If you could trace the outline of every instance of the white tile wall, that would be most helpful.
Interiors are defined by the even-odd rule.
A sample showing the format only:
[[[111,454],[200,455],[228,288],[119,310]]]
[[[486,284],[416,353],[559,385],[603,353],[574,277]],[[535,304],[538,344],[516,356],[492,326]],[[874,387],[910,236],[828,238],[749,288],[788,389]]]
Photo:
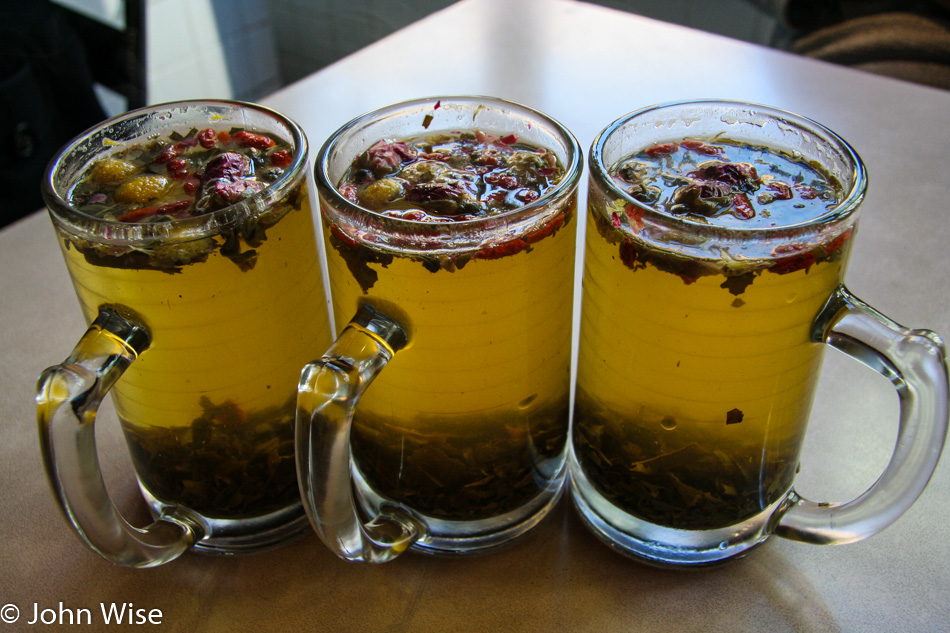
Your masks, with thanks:
[[[147,0],[147,37],[148,101],[155,102],[198,97],[238,98],[252,101],[306,75],[430,13],[452,4],[456,0]],[[774,21],[745,0],[587,0],[599,4],[767,45],[775,28]]]
[[[267,3],[253,0],[147,0],[146,23],[146,56],[148,101],[153,103],[186,98],[232,98],[253,100],[280,87],[281,81]]]

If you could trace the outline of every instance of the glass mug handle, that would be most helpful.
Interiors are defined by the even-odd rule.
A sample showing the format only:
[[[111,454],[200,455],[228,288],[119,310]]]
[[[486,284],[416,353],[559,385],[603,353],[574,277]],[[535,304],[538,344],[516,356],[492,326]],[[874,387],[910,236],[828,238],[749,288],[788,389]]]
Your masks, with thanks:
[[[405,509],[397,506],[384,506],[379,514],[364,523],[354,499],[351,481],[350,434],[354,412],[362,394],[397,351],[406,346],[410,337],[401,323],[369,303],[361,303],[356,314],[324,356],[303,368],[298,388],[296,423],[296,457],[298,480],[304,507],[313,527],[327,547],[341,558],[352,561],[382,563],[399,556],[426,532],[424,523]],[[393,308],[382,308],[388,312],[399,313]]]
[[[899,518],[919,497],[934,472],[946,438],[948,425],[948,374],[946,354],[942,340],[932,331],[905,329],[863,302],[841,285],[826,304],[813,325],[813,341],[827,343],[887,377],[895,387],[900,399],[900,420],[895,450],[882,475],[868,490],[854,500],[844,503],[819,503],[804,499],[792,492],[788,509],[779,519],[775,533],[789,539],[819,544],[844,544],[858,541],[878,533]]]
[[[36,400],[41,452],[49,482],[62,512],[82,540],[94,551],[114,563],[132,567],[152,567],[175,559],[202,537],[202,529],[186,516],[162,516],[146,528],[135,528],[123,518],[109,497],[102,476],[95,443],[95,422],[100,402],[123,373],[150,344],[150,333],[123,308],[102,306],[98,316],[63,363],[44,370],[38,380]]]

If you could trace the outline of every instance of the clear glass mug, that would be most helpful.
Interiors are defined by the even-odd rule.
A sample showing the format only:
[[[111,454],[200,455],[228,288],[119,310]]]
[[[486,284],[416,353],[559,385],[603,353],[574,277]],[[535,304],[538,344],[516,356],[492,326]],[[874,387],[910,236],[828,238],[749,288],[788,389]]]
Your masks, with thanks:
[[[584,521],[601,540],[628,556],[657,565],[702,566],[740,556],[773,534],[810,543],[847,543],[871,536],[897,519],[920,495],[936,466],[946,436],[948,409],[946,354],[941,339],[930,331],[904,329],[853,296],[842,284],[867,180],[861,159],[843,139],[814,121],[769,107],[735,102],[697,101],[654,106],[627,115],[606,128],[592,144],[580,345],[571,457],[572,498]],[[617,163],[636,152],[685,139],[712,142],[721,139],[765,147],[821,166],[842,184],[843,199],[813,221],[744,228],[740,222],[726,228],[641,203],[610,176]],[[824,346],[829,345],[889,377],[901,398],[900,436],[892,458],[881,478],[865,493],[849,503],[819,503],[800,498],[793,485]]]
[[[300,369],[331,342],[328,306],[310,202],[307,140],[297,124],[276,112],[253,104],[217,101],[191,101],[157,105],[126,113],[92,128],[66,146],[51,163],[43,185],[43,194],[89,329],[63,364],[45,370],[39,379],[37,399],[41,449],[51,488],[68,522],[89,547],[114,563],[140,567],[163,564],[191,548],[206,553],[239,553],[274,546],[309,529],[297,486],[293,444],[296,391]],[[269,135],[290,149],[274,168],[265,148],[251,149],[244,168],[224,160],[186,177],[201,187],[195,198],[223,207],[198,216],[147,223],[134,221],[137,211],[110,221],[84,213],[70,192],[91,166],[128,148],[172,136],[168,146],[225,148],[239,130]],[[141,491],[157,520],[145,528],[132,527],[114,507],[102,482],[93,431],[98,407],[107,392],[112,395]],[[156,160],[141,174],[169,186],[172,171],[189,163]],[[220,185],[245,191],[238,199],[204,189]],[[195,132],[211,129],[198,147]]]
[[[297,444],[300,491],[314,527],[326,545],[343,559],[384,563],[410,547],[417,552],[452,554],[481,553],[508,543],[538,523],[559,499],[565,474],[569,407],[576,194],[582,162],[579,147],[570,132],[545,115],[518,104],[488,97],[443,97],[399,103],[356,118],[336,132],[322,148],[314,164],[325,236],[331,299],[340,334],[327,355],[304,370],[299,388]],[[465,129],[500,136],[515,134],[521,141],[553,151],[565,171],[560,181],[535,201],[503,214],[447,223],[389,217],[353,203],[337,189],[355,158],[380,140],[398,141]]]

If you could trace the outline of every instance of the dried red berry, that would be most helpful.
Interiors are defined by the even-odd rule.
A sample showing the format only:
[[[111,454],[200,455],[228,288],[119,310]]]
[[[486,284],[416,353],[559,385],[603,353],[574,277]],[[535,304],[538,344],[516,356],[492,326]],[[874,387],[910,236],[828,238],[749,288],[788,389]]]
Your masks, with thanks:
[[[200,145],[205,148],[213,148],[217,143],[217,136],[214,130],[210,128],[208,128],[198,133],[197,137]]]
[[[538,199],[541,195],[539,193],[533,190],[529,189],[520,189],[515,195],[516,199],[522,202],[528,203]]]
[[[793,196],[793,191],[787,184],[777,181],[770,181],[766,183],[766,187],[773,192],[775,199],[784,200],[790,200]]]
[[[173,180],[183,180],[189,175],[190,171],[188,162],[184,159],[180,158],[171,159],[167,164],[167,175]]]
[[[677,143],[664,143],[655,145],[645,150],[646,154],[651,157],[654,157],[672,154],[678,147]]]
[[[197,144],[197,138],[192,137],[183,141],[177,142],[165,148],[155,160],[155,163],[164,164],[181,155],[189,149]]]
[[[280,149],[270,154],[270,160],[275,166],[286,167],[290,165],[293,161],[293,156],[288,150]]]
[[[270,148],[276,144],[274,140],[266,136],[245,131],[241,131],[232,135],[232,139],[238,144],[244,147],[254,148],[262,150]]]
[[[721,147],[694,140],[686,140],[679,143],[686,149],[709,156],[718,155],[724,151]]]
[[[736,193],[733,199],[733,206],[739,216],[745,219],[752,219],[755,215],[755,211],[748,198],[744,193]]]
[[[516,254],[529,248],[529,243],[521,239],[516,239],[505,242],[490,248],[480,250],[478,254],[479,258],[491,260],[505,257]]]

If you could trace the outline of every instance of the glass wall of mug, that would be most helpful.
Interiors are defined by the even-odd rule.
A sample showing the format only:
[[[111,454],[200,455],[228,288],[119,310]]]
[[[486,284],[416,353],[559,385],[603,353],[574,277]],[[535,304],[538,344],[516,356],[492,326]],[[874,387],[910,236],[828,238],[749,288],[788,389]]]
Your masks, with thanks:
[[[38,396],[41,439],[51,485],[67,518],[88,545],[112,561],[141,567],[168,561],[190,547],[210,553],[234,553],[270,547],[308,529],[299,497],[293,452],[296,385],[301,367],[324,350],[331,340],[328,307],[311,210],[307,138],[296,123],[267,108],[239,102],[191,101],[152,106],[121,115],[90,130],[64,148],[50,166],[43,192],[84,317],[92,325],[66,362],[43,373]],[[111,393],[143,495],[158,520],[145,530],[129,526],[111,504],[101,483],[90,421],[106,391]]]
[[[579,147],[570,132],[545,115],[521,105],[489,97],[441,97],[401,103],[358,117],[335,133],[320,152],[315,167],[325,237],[331,295],[340,335],[335,351],[304,375],[298,433],[300,476],[313,523],[329,547],[346,559],[386,561],[410,545],[417,551],[456,554],[491,550],[526,532],[548,513],[560,494],[564,476],[569,407],[576,194],[581,166]],[[359,404],[345,412],[327,412],[324,400],[348,393],[343,375],[326,381],[334,356],[363,368]],[[356,497],[349,497],[350,452]],[[361,356],[350,348],[371,345],[374,353]],[[320,391],[321,379],[335,390]],[[325,429],[317,437],[312,425]]]
[[[592,145],[580,343],[571,466],[574,500],[588,526],[604,541],[625,554],[659,565],[705,565],[736,557],[763,542],[773,533],[812,542],[840,543],[868,536],[896,519],[919,496],[936,463],[936,454],[924,446],[942,446],[947,420],[946,362],[942,342],[933,332],[908,332],[854,297],[842,285],[868,179],[855,151],[840,137],[812,120],[768,107],[742,103],[699,101],[652,106],[625,116],[604,130]],[[901,435],[915,448],[905,455],[899,447],[882,479],[858,502],[819,504],[800,499],[793,486],[825,342],[894,378],[902,399]]]

